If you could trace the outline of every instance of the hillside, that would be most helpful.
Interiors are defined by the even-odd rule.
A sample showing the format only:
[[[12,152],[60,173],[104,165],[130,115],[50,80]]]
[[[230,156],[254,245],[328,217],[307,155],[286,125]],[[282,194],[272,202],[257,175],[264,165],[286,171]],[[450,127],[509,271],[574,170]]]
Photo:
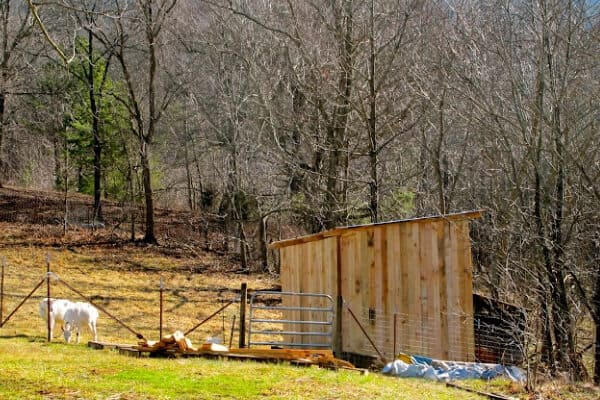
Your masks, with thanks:
[[[217,222],[201,216],[192,216],[184,212],[157,210],[157,234],[160,245],[150,246],[130,240],[125,208],[116,203],[104,203],[105,227],[91,230],[86,224],[91,201],[87,196],[69,195],[68,204],[70,217],[66,232],[63,231],[64,199],[59,193],[6,188],[0,190],[0,261],[5,267],[1,320],[6,321],[8,314],[24,303],[0,330],[2,349],[15,349],[15,354],[30,351],[42,352],[47,361],[38,361],[49,371],[54,358],[67,351],[57,334],[51,345],[45,345],[45,328],[38,315],[37,304],[46,294],[46,285],[32,293],[48,267],[65,282],[111,313],[116,319],[101,313],[98,325],[99,339],[106,342],[134,344],[137,340],[132,331],[140,333],[147,339],[153,340],[159,338],[159,296],[161,281],[164,285],[164,333],[189,329],[238,296],[241,283],[247,283],[249,290],[279,289],[278,277],[262,274],[239,274],[235,258],[229,255],[223,245],[223,236],[217,229],[200,231],[197,226],[218,226]],[[14,391],[18,381],[34,379],[26,386],[20,385],[15,398],[36,398],[42,384],[46,394],[40,398],[63,398],[64,391],[91,393],[96,390],[107,395],[113,393],[111,380],[104,389],[93,385],[79,388],[77,383],[56,386],[50,377],[40,383],[20,366],[13,381],[7,377],[4,384]],[[379,398],[396,398],[393,393],[432,391],[440,398],[479,398],[459,391],[443,389],[443,385],[420,381],[393,380],[377,378],[360,378],[365,390],[377,390]],[[584,386],[566,386],[549,382],[540,392],[528,394],[508,383],[493,383],[474,382],[480,390],[504,391],[521,399],[589,399],[598,397],[597,389]],[[194,344],[202,343],[207,337],[217,337],[235,346],[239,337],[238,310],[235,304],[218,314],[188,336]],[[304,398],[363,398],[365,392],[345,391],[342,397],[329,395],[330,390],[341,390],[346,380],[356,383],[357,375],[334,375],[324,373],[328,378],[320,386]],[[264,383],[278,393],[300,393],[301,383],[307,378],[301,371],[265,369],[265,373],[277,376],[277,383]],[[78,299],[79,295],[58,281],[51,285],[51,296]],[[76,358],[87,357],[90,374],[97,370],[104,356],[88,353],[79,347]],[[225,362],[219,362],[219,379],[250,381],[249,377],[232,376]],[[157,383],[155,388],[157,396],[144,398],[170,398],[169,389]],[[106,354],[118,363],[117,370],[124,371],[132,366],[126,359]],[[21,365],[19,358],[3,350],[5,361]],[[193,375],[202,376],[205,371],[194,363],[185,362],[191,370],[199,370]],[[131,392],[131,396],[118,398],[140,398],[143,386]],[[167,365],[153,361],[152,369],[170,369]],[[247,373],[248,367],[238,367],[237,362],[233,368],[240,374]],[[131,378],[122,385],[134,385],[138,378]],[[89,333],[84,332],[82,342],[89,340]],[[259,393],[246,398],[265,397]],[[137,222],[137,238],[142,236]],[[293,382],[286,379],[287,375],[295,377]],[[143,368],[147,368],[147,363],[140,359]],[[182,383],[188,379],[175,378]]]
[[[59,283],[64,282],[88,298],[94,300],[134,330],[143,332],[145,337],[156,339],[158,335],[159,288],[164,285],[165,332],[189,328],[226,302],[238,296],[242,282],[247,283],[249,290],[278,290],[277,277],[261,274],[240,274],[235,258],[228,253],[223,234],[211,228],[217,224],[206,218],[176,211],[156,210],[158,245],[147,245],[138,240],[142,235],[141,224],[136,220],[136,240],[130,240],[130,222],[126,219],[127,209],[116,203],[103,202],[104,226],[92,229],[88,224],[87,216],[92,206],[91,198],[79,195],[70,195],[68,199],[68,225],[64,230],[64,199],[60,193],[4,188],[0,192],[0,262],[5,264],[3,317],[23,301],[44,275],[48,267],[60,277],[60,282],[52,284],[52,296],[79,300],[80,294]],[[6,326],[10,333],[17,335],[37,336],[44,334],[37,313],[36,304],[46,293],[45,288],[35,292]],[[104,341],[129,342],[136,338],[116,319],[102,318],[100,332]],[[224,335],[225,318],[229,324],[237,310],[231,307],[197,331],[192,339],[197,342],[213,334]]]
[[[235,256],[230,255],[227,246],[227,239],[220,228],[218,220],[214,216],[194,215],[188,212],[161,209],[157,209],[155,215],[158,246],[147,246],[138,241],[143,235],[143,210],[139,207],[133,208],[128,205],[103,200],[103,225],[92,225],[93,200],[88,196],[70,193],[65,201],[65,193],[5,187],[0,189],[0,247],[13,246],[38,246],[52,248],[66,248],[71,249],[84,246],[97,248],[120,249],[143,246],[146,253],[153,253],[188,261],[190,272],[220,272],[237,270]],[[65,207],[67,217],[65,226]]]

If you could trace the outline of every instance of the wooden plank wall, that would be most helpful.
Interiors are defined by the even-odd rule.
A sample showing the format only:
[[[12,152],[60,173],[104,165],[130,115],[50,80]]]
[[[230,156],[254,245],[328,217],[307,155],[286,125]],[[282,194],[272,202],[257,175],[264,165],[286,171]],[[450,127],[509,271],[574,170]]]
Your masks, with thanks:
[[[469,220],[428,219],[375,226],[369,226],[343,231],[339,239],[340,250],[342,296],[378,348],[389,359],[394,358],[393,350],[445,359],[471,361],[474,357],[471,252],[469,233]],[[281,276],[283,290],[330,294],[335,300],[337,281],[337,237],[328,238],[281,248]],[[346,311],[342,320],[343,351],[361,354],[374,354],[371,344]],[[396,336],[394,339],[394,322],[396,326]],[[298,325],[293,329],[303,329]]]
[[[282,291],[302,293],[321,293],[331,295],[335,302],[335,290],[337,283],[337,237],[330,237],[321,240],[285,247],[280,250],[281,264],[281,275]],[[325,301],[309,297],[283,296],[282,306],[320,307],[322,308],[331,305]],[[293,320],[322,320],[327,317],[322,312],[310,311],[288,311],[283,318]],[[292,343],[327,343],[327,338],[293,336],[286,338]],[[299,324],[286,324],[284,330],[300,332],[318,331],[318,327]],[[325,331],[327,327],[320,330]]]

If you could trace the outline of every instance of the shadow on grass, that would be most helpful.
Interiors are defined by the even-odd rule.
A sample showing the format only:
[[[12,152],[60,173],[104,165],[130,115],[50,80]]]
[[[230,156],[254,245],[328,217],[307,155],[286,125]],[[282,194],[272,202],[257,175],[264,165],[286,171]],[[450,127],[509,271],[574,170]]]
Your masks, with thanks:
[[[47,342],[47,338],[44,336],[31,336],[24,334],[16,334],[12,335],[0,335],[0,339],[26,339],[30,342]]]
[[[31,337],[27,335],[23,334],[17,334],[13,335],[0,335],[0,339],[8,339],[21,338],[34,339],[37,337]]]

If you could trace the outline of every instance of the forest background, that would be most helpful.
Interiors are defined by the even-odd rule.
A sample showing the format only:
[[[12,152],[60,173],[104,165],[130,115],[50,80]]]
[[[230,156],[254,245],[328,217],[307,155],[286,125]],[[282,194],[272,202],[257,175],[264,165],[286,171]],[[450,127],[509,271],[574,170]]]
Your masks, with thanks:
[[[430,0],[225,1],[167,0],[58,0],[46,2],[1,0],[0,11],[0,184],[91,195],[95,204],[86,216],[69,215],[67,205],[62,223],[102,224],[102,201],[113,201],[128,207],[131,239],[155,245],[163,239],[154,232],[156,208],[178,209],[190,216],[189,230],[208,231],[212,225],[226,234],[228,251],[237,253],[241,271],[278,272],[277,258],[267,248],[269,241],[340,226],[478,209],[485,210],[484,218],[472,224],[475,289],[499,300],[527,308],[534,356],[528,362],[545,365],[551,374],[567,373],[573,379],[585,379],[592,364],[600,365],[600,343],[592,334],[600,325],[600,4],[585,0]],[[136,237],[135,221],[143,227],[143,236]],[[595,369],[594,382],[600,383],[600,368]]]

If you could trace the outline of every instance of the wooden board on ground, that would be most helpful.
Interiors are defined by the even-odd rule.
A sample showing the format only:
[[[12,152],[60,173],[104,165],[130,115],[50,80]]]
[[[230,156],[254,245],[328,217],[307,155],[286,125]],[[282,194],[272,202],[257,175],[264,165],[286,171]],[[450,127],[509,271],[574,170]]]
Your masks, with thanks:
[[[101,350],[105,349],[110,350],[126,348],[133,348],[136,346],[134,345],[128,344],[124,344],[110,343],[93,341],[89,341],[87,345],[91,348]]]
[[[335,358],[331,350],[315,349],[272,349],[250,348],[227,349],[223,346],[203,345],[198,349],[192,348],[181,349],[176,342],[167,347],[163,346],[156,346],[156,343],[149,344],[144,342],[137,345],[128,345],[94,342],[89,342],[87,346],[97,349],[116,349],[122,354],[138,357],[142,355],[173,357],[201,357],[255,360],[276,362],[281,361],[294,362],[301,363],[305,365],[315,365],[326,368],[331,368],[335,369],[340,368],[356,370],[354,365],[344,360]]]

